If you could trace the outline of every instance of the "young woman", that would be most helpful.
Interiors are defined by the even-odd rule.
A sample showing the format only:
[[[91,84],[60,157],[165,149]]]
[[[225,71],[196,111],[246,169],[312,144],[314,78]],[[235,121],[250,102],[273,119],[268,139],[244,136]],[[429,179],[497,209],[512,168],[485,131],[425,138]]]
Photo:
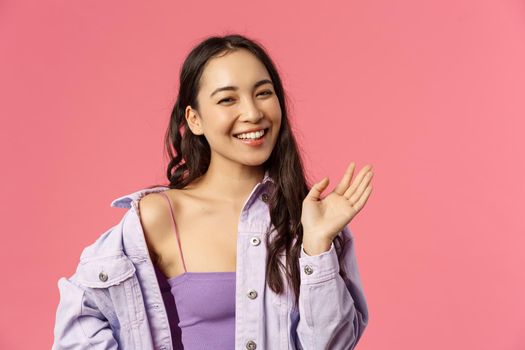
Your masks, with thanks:
[[[328,184],[328,177],[308,187],[299,151],[288,119],[284,89],[276,68],[261,44],[240,35],[207,38],[192,50],[182,66],[179,91],[165,139],[170,160],[167,171],[169,185],[152,186],[115,199],[111,206],[129,208],[122,220],[83,251],[79,265],[74,275],[58,280],[61,297],[56,316],[54,349],[327,349],[353,349],[368,325],[368,310],[357,265],[353,237],[347,225],[363,207],[371,192],[371,166],[365,165],[352,181],[355,165],[352,161],[333,192],[322,196]]]

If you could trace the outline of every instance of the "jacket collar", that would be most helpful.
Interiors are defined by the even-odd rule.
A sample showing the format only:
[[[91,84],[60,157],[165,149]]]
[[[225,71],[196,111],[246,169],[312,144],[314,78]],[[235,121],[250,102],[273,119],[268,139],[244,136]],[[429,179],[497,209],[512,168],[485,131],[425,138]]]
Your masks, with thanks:
[[[157,192],[161,192],[170,188],[167,186],[156,186],[156,187],[140,189],[140,190],[133,192],[117,198],[112,201],[110,205],[111,207],[126,208],[130,208],[133,201],[137,200],[142,197],[149,193]]]
[[[113,200],[110,205],[111,207],[126,208],[130,208],[132,202],[141,198],[149,193],[157,192],[161,192],[169,189],[169,186],[155,186],[157,187],[146,188],[121,196]],[[264,184],[268,182],[275,183],[273,179],[270,177],[268,169],[267,171],[266,169],[263,179],[261,183]]]

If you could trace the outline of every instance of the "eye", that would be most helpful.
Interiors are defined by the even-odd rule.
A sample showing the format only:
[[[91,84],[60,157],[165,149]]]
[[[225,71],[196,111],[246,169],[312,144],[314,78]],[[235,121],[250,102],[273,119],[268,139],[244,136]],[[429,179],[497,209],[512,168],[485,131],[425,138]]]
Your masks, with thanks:
[[[274,93],[270,90],[265,90],[267,91],[264,91],[261,93],[260,94],[272,95]]]
[[[218,102],[219,104],[223,102],[224,101],[232,100],[232,98],[226,98],[222,99]]]

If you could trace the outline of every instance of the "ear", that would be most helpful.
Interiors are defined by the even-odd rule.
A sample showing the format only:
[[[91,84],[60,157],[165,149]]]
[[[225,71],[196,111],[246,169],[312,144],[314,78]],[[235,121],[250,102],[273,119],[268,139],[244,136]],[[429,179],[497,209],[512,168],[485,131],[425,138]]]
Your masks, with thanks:
[[[189,127],[193,134],[198,135],[202,135],[203,133],[202,127],[201,124],[201,119],[197,111],[192,108],[192,107],[188,105],[185,110],[185,118]]]

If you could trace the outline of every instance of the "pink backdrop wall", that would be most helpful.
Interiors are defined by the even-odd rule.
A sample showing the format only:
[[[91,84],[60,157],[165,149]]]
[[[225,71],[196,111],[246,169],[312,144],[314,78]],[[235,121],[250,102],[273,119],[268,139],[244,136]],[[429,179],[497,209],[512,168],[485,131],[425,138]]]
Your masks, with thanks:
[[[358,349],[525,349],[525,261],[524,180],[525,2],[496,0],[263,2],[230,1],[198,3],[167,1],[5,1],[0,2],[0,148],[2,153],[1,210],[2,215],[0,349],[41,349],[50,347],[58,296],[57,279],[72,274],[82,249],[122,217],[124,210],[108,207],[113,198],[165,180],[162,138],[176,94],[178,69],[189,49],[207,35],[239,32],[262,41],[276,61],[292,101],[292,116],[312,179],[330,175],[330,191],[351,159],[360,167],[370,162],[374,167],[374,190],[365,209],[349,224],[356,236],[357,252],[371,320]]]

